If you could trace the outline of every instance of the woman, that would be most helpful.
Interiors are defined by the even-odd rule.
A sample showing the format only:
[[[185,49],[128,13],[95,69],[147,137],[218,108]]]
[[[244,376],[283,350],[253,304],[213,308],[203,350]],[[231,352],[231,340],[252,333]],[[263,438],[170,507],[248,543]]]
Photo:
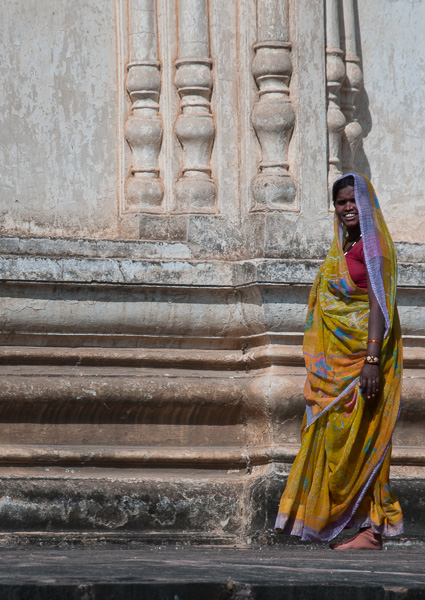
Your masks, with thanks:
[[[335,237],[328,255],[315,280],[310,295],[303,348],[308,377],[305,386],[306,411],[303,424],[301,447],[292,468],[282,497],[276,522],[276,531],[300,536],[302,540],[328,541],[334,538],[345,528],[360,528],[355,536],[346,541],[330,545],[336,549],[382,549],[382,534],[392,536],[403,532],[401,507],[389,488],[389,470],[392,434],[399,414],[402,371],[402,348],[399,321],[395,302],[396,280],[396,259],[394,247],[372,186],[366,177],[358,174],[348,174],[336,181],[333,188],[335,212]]]

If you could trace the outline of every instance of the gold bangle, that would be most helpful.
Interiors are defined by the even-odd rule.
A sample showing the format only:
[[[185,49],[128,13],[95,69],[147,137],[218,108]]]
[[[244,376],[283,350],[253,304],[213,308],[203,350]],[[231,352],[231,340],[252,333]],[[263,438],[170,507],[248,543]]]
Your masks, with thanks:
[[[368,340],[367,344],[368,342],[368,344],[371,343],[377,343],[382,346],[382,342],[377,340],[371,339],[373,340]]]
[[[379,357],[374,356],[370,355],[367,355],[365,358],[365,363],[368,364],[376,365],[379,364]]]

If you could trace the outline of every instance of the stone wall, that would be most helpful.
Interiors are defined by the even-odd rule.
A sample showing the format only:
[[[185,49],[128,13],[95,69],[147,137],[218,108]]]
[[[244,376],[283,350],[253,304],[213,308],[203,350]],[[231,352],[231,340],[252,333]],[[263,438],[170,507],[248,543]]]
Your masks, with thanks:
[[[400,2],[338,0],[315,3],[305,0],[119,0],[64,2],[12,0],[0,7],[1,49],[9,68],[2,70],[0,160],[1,381],[0,522],[3,538],[12,539],[144,539],[238,542],[260,537],[271,526],[286,474],[297,450],[303,407],[302,335],[309,287],[331,241],[333,230],[328,188],[341,171],[356,169],[371,175],[397,244],[399,259],[399,305],[405,341],[404,411],[394,439],[393,475],[400,490],[421,489],[425,456],[423,417],[425,346],[424,248],[421,229],[420,180],[407,166],[419,164],[422,148],[404,141],[405,127],[399,128],[394,89],[410,90],[421,77],[409,61],[420,54],[424,12],[418,2],[403,3],[403,28],[391,37],[393,52],[379,52],[400,13]],[[422,102],[420,94],[400,109],[400,122],[412,123]],[[420,119],[410,137],[420,136]],[[384,72],[386,85],[376,83]],[[407,518],[415,519],[414,505]]]

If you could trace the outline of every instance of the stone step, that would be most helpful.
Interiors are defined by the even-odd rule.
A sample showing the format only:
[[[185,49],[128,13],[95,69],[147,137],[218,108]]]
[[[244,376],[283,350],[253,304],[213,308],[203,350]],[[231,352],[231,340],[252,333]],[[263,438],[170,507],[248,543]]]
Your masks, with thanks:
[[[201,600],[320,600],[420,600],[425,598],[425,544],[389,545],[385,552],[368,552],[364,551],[334,552],[325,545],[319,546],[301,545],[284,548],[193,548],[182,546],[158,547],[100,547],[48,549],[30,547],[17,550],[2,549],[2,559],[0,569],[0,597],[4,600],[17,600],[22,598],[76,600]]]
[[[18,545],[31,543],[58,544],[62,543],[85,544],[87,540],[103,542],[124,543],[126,539],[154,544],[158,539],[161,543],[220,544],[236,543],[248,545],[253,541],[271,545],[288,543],[289,538],[274,533],[273,528],[280,497],[285,485],[288,465],[262,465],[238,469],[179,468],[115,468],[84,466],[38,466],[0,466],[0,542]],[[394,478],[391,487],[399,499],[403,509],[406,535],[415,538],[425,538],[425,518],[421,498],[425,497],[424,479],[408,478],[406,472],[404,477]]]

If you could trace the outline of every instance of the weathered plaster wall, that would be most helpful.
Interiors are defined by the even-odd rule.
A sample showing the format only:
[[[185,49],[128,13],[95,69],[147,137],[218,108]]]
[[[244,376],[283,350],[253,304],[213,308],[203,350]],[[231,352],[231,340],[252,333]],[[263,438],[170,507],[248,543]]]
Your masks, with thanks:
[[[106,237],[114,236],[116,229],[118,178],[117,142],[119,121],[117,71],[116,6],[114,0],[76,2],[40,0],[11,0],[0,5],[0,53],[2,60],[0,95],[1,114],[0,129],[0,226],[1,232],[41,236],[69,236]]]
[[[360,166],[366,174],[370,174],[378,192],[386,218],[395,241],[425,242],[425,199],[422,174],[424,157],[425,122],[423,118],[425,89],[425,46],[423,42],[423,33],[425,29],[425,4],[416,0],[377,0],[373,2],[366,0],[359,0],[360,37],[365,89],[360,100],[360,118],[364,127],[364,155]]]
[[[372,0],[371,5],[353,0],[238,0],[134,0],[98,3],[87,0],[51,3],[14,0],[1,6],[1,50],[5,59],[0,90],[4,107],[0,145],[1,159],[0,318],[0,539],[16,528],[24,539],[64,532],[81,540],[89,529],[98,537],[118,535],[235,542],[261,536],[272,524],[280,491],[298,446],[303,407],[304,370],[301,347],[308,291],[333,235],[328,186],[341,170],[369,168],[396,240],[399,259],[399,306],[405,341],[404,411],[394,438],[393,473],[401,490],[409,478],[424,488],[425,446],[422,436],[425,368],[425,245],[421,243],[417,197],[421,189],[408,164],[420,165],[421,149],[406,148],[396,110],[412,130],[418,95],[405,107],[396,102],[392,90],[414,85],[413,66],[405,67],[419,38],[422,7],[413,1],[399,17],[403,27],[391,38],[401,3]],[[395,211],[395,186],[411,191],[399,211]],[[394,60],[378,49],[394,44]],[[388,85],[378,79],[391,63]],[[384,165],[380,145],[388,155]]]

